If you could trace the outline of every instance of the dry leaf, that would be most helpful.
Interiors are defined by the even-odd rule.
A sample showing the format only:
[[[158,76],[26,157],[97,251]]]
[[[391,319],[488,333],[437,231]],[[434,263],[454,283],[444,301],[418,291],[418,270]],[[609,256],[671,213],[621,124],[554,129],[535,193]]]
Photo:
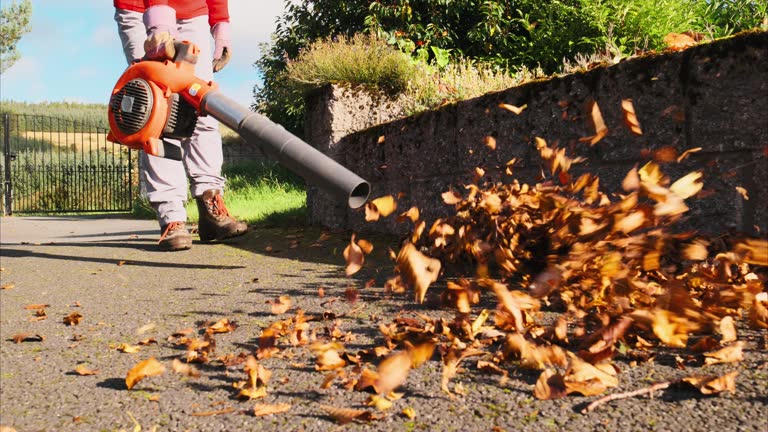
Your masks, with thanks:
[[[343,255],[346,261],[345,273],[348,277],[358,272],[364,263],[364,255],[361,248],[355,241],[355,235],[353,232],[350,242],[344,250]]]
[[[234,331],[238,327],[237,323],[226,318],[225,318],[218,321],[212,325],[207,328],[207,331],[213,333],[228,333]]]
[[[749,200],[749,196],[747,191],[745,188],[738,186],[735,187],[735,188],[738,193],[742,196],[744,200]]]
[[[500,103],[498,106],[501,108],[511,112],[519,116],[522,112],[524,110],[528,107],[526,103],[520,107],[504,103]]]
[[[563,376],[553,369],[545,369],[538,378],[534,388],[534,395],[537,399],[544,400],[550,400],[564,398],[567,394]]]
[[[140,362],[128,371],[125,380],[126,385],[129,390],[133,388],[136,383],[149,376],[158,376],[164,374],[165,367],[153,357]]]
[[[461,195],[454,191],[450,190],[445,192],[444,192],[441,196],[445,204],[450,205],[454,205],[459,203],[463,201]]]
[[[375,221],[382,217],[387,217],[397,209],[397,204],[394,197],[391,195],[387,195],[367,202],[365,208],[365,221]]]
[[[41,342],[45,340],[44,336],[37,334],[33,335],[27,334],[17,334],[12,337],[13,343],[30,342]]]
[[[83,318],[81,314],[77,312],[74,312],[64,318],[63,320],[64,324],[71,326],[76,325],[78,325]]]
[[[94,370],[89,368],[83,364],[76,366],[75,372],[79,375],[82,376],[96,375],[100,372],[98,370]]]
[[[735,363],[743,360],[743,353],[744,341],[739,341],[714,352],[705,353],[705,365],[708,365],[724,363]]]
[[[621,102],[621,106],[624,116],[624,122],[631,131],[633,133],[636,135],[642,135],[642,131],[631,99],[623,99]]]
[[[580,138],[579,141],[584,142],[589,142],[590,146],[594,145],[607,135],[608,131],[597,103],[596,101],[590,101],[587,108],[590,113],[591,124],[595,131],[595,135],[588,137]]]
[[[125,343],[121,343],[116,349],[121,352],[126,353],[136,353],[140,351],[141,350],[141,346],[132,345]]]
[[[727,316],[721,319],[719,326],[720,328],[720,332],[722,336],[721,343],[726,344],[737,340],[737,333],[733,318],[731,316]]]
[[[496,150],[496,140],[494,137],[490,136],[485,136],[484,138],[484,142],[485,146],[489,148],[491,150]]]
[[[48,304],[31,304],[24,306],[25,311],[26,310],[33,310],[44,309],[50,307],[50,305]]]
[[[416,345],[415,346],[408,341],[406,341],[405,344],[411,359],[411,368],[415,369],[419,367],[431,358],[434,352],[436,345],[434,342],[426,342]]]
[[[683,378],[682,381],[687,383],[699,389],[701,393],[707,395],[716,394],[727,391],[730,392],[735,392],[735,379],[738,374],[738,371],[733,371],[719,377],[715,376],[691,376]]]
[[[365,410],[346,408],[342,408],[325,405],[321,405],[320,408],[339,424],[346,424],[355,420],[366,421],[370,421],[375,419],[371,412]]]
[[[397,256],[397,269],[407,284],[413,287],[416,301],[420,303],[424,302],[425,296],[430,284],[437,280],[441,267],[441,262],[437,259],[428,257],[417,250],[413,243],[407,242],[401,249]]]
[[[401,412],[405,417],[412,420],[416,417],[416,412],[414,408],[410,407],[405,407]]]
[[[696,40],[687,34],[675,33],[673,32],[666,35],[663,40],[668,49],[672,51],[680,51],[693,46],[696,45]]]
[[[279,315],[284,313],[288,311],[291,307],[292,303],[290,296],[286,295],[280,295],[276,300],[272,301],[267,301],[267,303],[271,305],[271,313],[275,315]]]
[[[0,284],[0,289],[5,290],[9,290],[15,288],[15,284],[13,283],[9,283],[1,285]]]
[[[704,184],[699,181],[703,174],[697,171],[696,172],[692,172],[674,182],[669,189],[679,197],[683,199],[686,199],[698,193],[702,188]]]
[[[291,404],[284,403],[272,404],[264,404],[258,403],[254,405],[253,413],[256,417],[282,413],[289,411],[292,407]]]
[[[374,248],[373,244],[368,241],[364,239],[359,239],[358,241],[357,239],[357,244],[361,249],[363,253],[367,255],[371,253],[372,252]]]
[[[376,382],[375,387],[380,394],[386,394],[394,390],[405,382],[411,367],[411,357],[407,351],[401,351],[390,355],[380,363],[377,370],[378,374],[378,378]]]
[[[768,329],[768,292],[763,292],[756,295],[750,308],[748,316],[751,326],[756,329]]]
[[[398,217],[398,222],[402,222],[407,219],[411,219],[411,222],[415,223],[419,220],[420,214],[420,210],[416,207],[411,207],[407,212],[401,213]]]
[[[678,156],[676,160],[678,163],[683,161],[684,160],[689,156],[694,153],[701,151],[702,150],[701,146],[696,148],[688,149]]]
[[[176,358],[172,361],[172,370],[176,373],[189,377],[198,378],[201,376],[199,370],[192,365],[183,362]]]

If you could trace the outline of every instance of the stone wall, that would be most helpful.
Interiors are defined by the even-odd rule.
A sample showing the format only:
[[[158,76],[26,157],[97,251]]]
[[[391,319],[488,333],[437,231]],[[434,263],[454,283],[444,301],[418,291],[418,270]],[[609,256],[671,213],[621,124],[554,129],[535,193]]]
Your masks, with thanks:
[[[399,208],[419,207],[428,221],[449,212],[439,196],[450,188],[462,191],[476,167],[483,167],[491,178],[503,180],[503,168],[508,160],[517,158],[516,176],[528,182],[540,181],[541,165],[533,143],[535,136],[589,158],[573,172],[590,170],[601,178],[601,184],[614,192],[629,169],[650,159],[655,150],[672,145],[680,153],[688,149],[702,147],[681,164],[664,164],[664,171],[674,179],[696,169],[704,172],[705,189],[698,197],[687,200],[692,208],[685,224],[712,234],[729,230],[765,233],[768,225],[768,33],[757,32],[698,46],[681,52],[643,56],[586,72],[535,82],[445,106],[407,118],[392,120],[401,113],[396,102],[381,103],[382,98],[358,90],[329,86],[309,97],[308,141],[372,183],[372,197],[400,193]],[[364,223],[363,212],[350,210],[316,190],[309,190],[308,203],[311,222],[331,227],[402,234],[407,227],[395,223],[392,217],[375,223]],[[610,132],[592,148],[578,140],[594,134],[586,107],[593,100],[597,102]],[[632,100],[644,133],[640,136],[633,135],[623,123],[621,99]],[[498,106],[502,103],[528,107],[518,116]],[[484,144],[488,135],[496,139],[495,152]],[[746,201],[736,189],[739,185],[750,193]]]

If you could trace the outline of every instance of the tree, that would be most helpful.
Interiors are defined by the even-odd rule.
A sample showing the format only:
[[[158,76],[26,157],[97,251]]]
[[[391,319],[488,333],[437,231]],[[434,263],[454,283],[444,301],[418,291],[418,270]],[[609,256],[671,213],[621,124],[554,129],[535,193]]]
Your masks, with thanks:
[[[20,58],[20,54],[17,48],[17,44],[23,35],[29,32],[31,29],[30,21],[32,13],[32,6],[30,0],[22,0],[19,2],[12,0],[11,4],[7,4],[0,9],[0,75],[8,69]]]

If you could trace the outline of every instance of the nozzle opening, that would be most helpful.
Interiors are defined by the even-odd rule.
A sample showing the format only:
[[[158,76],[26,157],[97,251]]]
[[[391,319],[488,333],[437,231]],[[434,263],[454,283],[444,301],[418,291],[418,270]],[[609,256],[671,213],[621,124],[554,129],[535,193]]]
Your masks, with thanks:
[[[348,201],[348,204],[351,209],[356,209],[362,206],[367,202],[370,192],[370,185],[366,182],[362,182],[356,186],[350,194]]]

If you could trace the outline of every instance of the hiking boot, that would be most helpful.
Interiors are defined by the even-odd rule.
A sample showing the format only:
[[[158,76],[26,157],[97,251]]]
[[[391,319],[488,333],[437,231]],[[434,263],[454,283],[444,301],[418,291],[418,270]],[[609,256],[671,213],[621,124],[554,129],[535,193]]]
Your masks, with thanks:
[[[177,251],[190,249],[192,245],[192,237],[188,230],[187,230],[185,222],[179,222],[175,221],[161,227],[162,234],[158,242],[161,250],[166,251]]]
[[[229,213],[224,203],[220,190],[209,190],[204,192],[202,196],[196,198],[197,205],[199,213],[199,222],[198,231],[201,241],[205,242],[209,242],[221,240],[245,234],[247,230],[247,224],[236,220]]]

